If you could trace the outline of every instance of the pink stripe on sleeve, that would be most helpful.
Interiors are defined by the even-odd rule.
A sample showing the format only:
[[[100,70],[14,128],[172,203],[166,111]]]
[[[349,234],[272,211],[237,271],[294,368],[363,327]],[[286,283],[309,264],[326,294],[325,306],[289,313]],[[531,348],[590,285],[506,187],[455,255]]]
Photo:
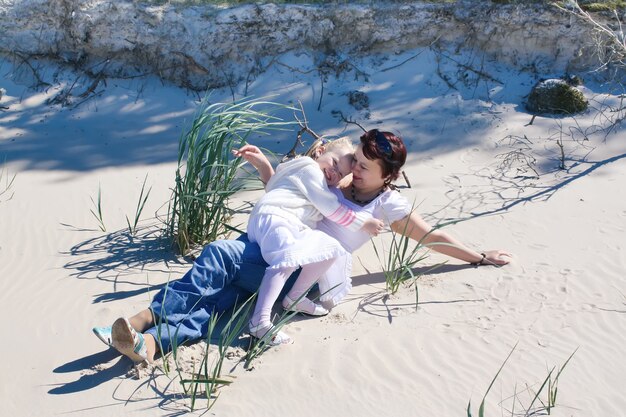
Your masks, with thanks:
[[[333,221],[335,221],[342,216],[345,209],[345,207],[340,205],[333,213],[326,217],[330,220]]]
[[[347,226],[353,222],[355,218],[355,214],[352,210],[348,209],[346,213],[337,223],[343,226]]]
[[[342,226],[347,226],[351,224],[355,220],[356,216],[355,212],[347,207],[342,205],[336,210],[331,215],[327,216],[328,219]]]

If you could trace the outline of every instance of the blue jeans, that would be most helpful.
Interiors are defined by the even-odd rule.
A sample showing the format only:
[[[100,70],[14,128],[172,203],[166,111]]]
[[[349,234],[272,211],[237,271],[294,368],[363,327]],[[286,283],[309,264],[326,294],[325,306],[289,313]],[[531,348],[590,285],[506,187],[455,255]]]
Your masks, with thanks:
[[[207,335],[209,322],[212,314],[219,314],[235,306],[238,301],[245,301],[259,288],[267,266],[256,243],[250,243],[246,235],[242,235],[236,240],[218,240],[206,246],[191,268],[180,280],[172,281],[155,296],[150,306],[155,316],[157,325],[147,330],[158,342],[159,338],[164,352],[170,351],[173,342],[179,345],[186,341],[197,340]],[[283,289],[283,295],[287,292],[299,274],[299,270],[292,275]]]

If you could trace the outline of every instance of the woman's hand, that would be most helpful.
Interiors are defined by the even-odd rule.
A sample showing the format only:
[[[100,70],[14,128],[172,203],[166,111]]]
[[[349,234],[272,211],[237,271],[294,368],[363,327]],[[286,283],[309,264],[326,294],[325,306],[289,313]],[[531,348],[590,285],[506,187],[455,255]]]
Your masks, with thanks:
[[[485,257],[481,264],[485,265],[494,264],[499,266],[508,264],[510,261],[510,259],[506,259],[513,257],[510,253],[500,250],[490,250],[484,252]]]
[[[262,151],[256,146],[247,144],[238,149],[233,149],[232,152],[234,156],[242,158],[248,162],[256,168],[262,181],[266,184],[274,173],[274,170],[269,161]]]

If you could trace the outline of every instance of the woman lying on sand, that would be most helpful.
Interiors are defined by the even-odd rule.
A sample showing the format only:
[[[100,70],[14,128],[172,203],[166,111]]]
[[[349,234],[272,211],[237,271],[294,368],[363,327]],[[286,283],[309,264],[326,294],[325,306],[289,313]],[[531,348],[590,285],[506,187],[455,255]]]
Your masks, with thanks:
[[[249,323],[249,332],[251,336],[261,339],[268,333],[272,334],[270,344],[275,345],[291,343],[291,338],[285,333],[274,328],[271,319],[272,308],[287,280],[296,269],[300,269],[300,274],[288,293],[282,299],[282,305],[287,310],[318,316],[328,314],[328,310],[306,297],[307,293],[340,258],[348,255],[338,241],[322,231],[314,229],[323,217],[341,226],[347,231],[362,231],[371,235],[376,235],[384,229],[384,222],[360,211],[356,212],[340,202],[338,196],[328,187],[336,187],[351,171],[354,154],[354,145],[345,137],[326,143],[317,140],[315,147],[304,156],[280,164],[274,174],[266,184],[265,194],[255,205],[248,219],[247,234],[250,241],[258,244],[265,261],[269,264],[259,289],[255,308]],[[232,153],[242,157],[260,170],[265,170],[267,160],[256,146],[246,145]],[[343,281],[350,280],[349,274],[336,274]]]
[[[150,307],[127,319],[122,317],[116,320],[113,326],[93,329],[99,338],[136,362],[152,361],[159,349],[158,336],[164,351],[169,351],[173,343],[177,345],[206,336],[211,315],[223,312],[233,307],[238,300],[245,300],[259,288],[267,266],[257,244],[249,242],[245,234],[236,240],[219,240],[208,244],[182,279],[171,282],[156,295]],[[499,250],[480,252],[470,249],[442,230],[434,230],[417,214],[411,211],[411,204],[389,185],[398,177],[407,155],[403,141],[394,134],[373,129],[363,134],[355,153],[351,180],[332,190],[341,202],[356,212],[367,214],[382,220],[396,232],[430,245],[442,243],[431,247],[438,252],[465,262],[477,264],[503,265],[508,263],[509,253]],[[318,223],[318,229],[336,239],[350,254],[371,239],[369,234],[360,230],[350,231],[325,218]],[[275,173],[271,165],[257,147],[258,159],[263,162],[257,167],[264,184]],[[321,298],[329,308],[336,304],[350,289],[348,284]],[[282,291],[289,291],[299,272],[295,271]],[[350,262],[344,259],[344,265],[338,262],[340,269]]]

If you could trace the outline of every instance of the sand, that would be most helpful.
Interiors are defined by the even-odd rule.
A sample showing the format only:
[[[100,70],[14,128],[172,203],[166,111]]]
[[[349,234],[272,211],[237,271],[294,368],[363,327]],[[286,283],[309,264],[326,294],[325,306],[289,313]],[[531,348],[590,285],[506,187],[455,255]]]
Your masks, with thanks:
[[[509,353],[516,347],[486,399],[486,416],[522,414],[553,367],[559,367],[576,351],[559,379],[555,416],[623,416],[625,411],[626,364],[623,347],[626,343],[626,201],[622,196],[626,175],[626,136],[623,123],[608,133],[591,129],[625,113],[619,98],[591,80],[581,89],[593,107],[577,117],[538,117],[532,122],[522,103],[536,76],[491,61],[485,65],[498,82],[470,79],[453,90],[439,77],[433,52],[425,49],[395,55],[366,57],[356,65],[371,76],[368,81],[346,74],[330,78],[326,84],[319,112],[320,78],[275,65],[249,85],[249,93],[259,97],[272,93],[281,104],[302,100],[312,127],[321,134],[359,136],[358,126],[340,122],[332,110],[338,110],[367,127],[380,127],[400,133],[408,144],[409,156],[405,169],[412,188],[398,180],[402,192],[431,224],[464,219],[445,229],[473,249],[506,249],[515,255],[506,267],[474,267],[433,253],[415,269],[420,274],[441,261],[448,263],[418,279],[419,304],[413,287],[404,287],[394,296],[386,296],[382,268],[370,244],[355,253],[352,294],[326,318],[295,319],[285,327],[296,343],[266,352],[249,372],[236,362],[237,348],[224,370],[237,378],[223,390],[208,415],[227,416],[445,416],[466,415],[470,399],[474,416],[488,386]],[[5,319],[1,350],[0,394],[2,415],[169,415],[187,411],[191,401],[181,395],[175,373],[165,376],[159,363],[134,379],[132,363],[108,349],[91,333],[91,327],[105,325],[146,308],[151,297],[168,279],[177,279],[190,265],[176,256],[160,233],[176,165],[177,141],[198,105],[198,94],[161,83],[157,78],[111,79],[78,107],[45,104],[77,75],[47,64],[40,67],[52,86],[32,90],[7,61],[1,61],[4,110],[0,111],[0,161],[4,160],[0,194],[13,174],[16,180],[0,198],[0,313]],[[133,217],[145,175],[151,191],[135,238],[128,235],[125,216]],[[520,149],[526,135],[525,156],[536,158],[535,173],[519,161],[503,170],[501,155]],[[295,134],[285,133],[256,142],[282,153],[291,147]],[[357,89],[369,95],[369,108],[358,111],[348,104],[347,92]],[[313,64],[308,55],[284,55],[280,61],[307,71]],[[91,212],[100,187],[106,231],[101,231]],[[201,344],[183,350],[181,361],[188,367],[200,356]],[[558,169],[560,132],[564,132],[565,170]],[[237,195],[234,205],[257,199],[260,191]],[[233,91],[213,91],[211,101],[231,100]],[[389,240],[389,233],[373,241],[380,247]],[[234,96],[241,97],[244,86],[236,86]],[[458,68],[443,67],[453,77]],[[622,110],[610,114],[607,104]],[[588,133],[585,142],[577,128]],[[245,211],[236,218],[245,222]]]

